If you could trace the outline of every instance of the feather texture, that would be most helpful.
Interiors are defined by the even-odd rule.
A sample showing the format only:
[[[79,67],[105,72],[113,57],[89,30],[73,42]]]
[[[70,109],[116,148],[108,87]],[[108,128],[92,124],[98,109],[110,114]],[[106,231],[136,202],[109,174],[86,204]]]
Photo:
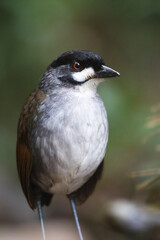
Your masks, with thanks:
[[[32,165],[31,154],[29,143],[29,134],[31,130],[29,125],[33,124],[33,118],[34,112],[36,109],[37,104],[39,104],[45,97],[45,96],[44,92],[38,89],[36,89],[29,97],[26,103],[23,108],[22,113],[21,113],[18,125],[17,138],[16,154],[17,156],[17,167],[20,180],[23,191],[29,204],[32,209],[35,209],[37,206],[37,198],[41,198],[42,205],[46,204],[47,205],[49,204],[52,196],[52,194],[46,193],[42,193],[41,189],[34,185],[31,180]]]

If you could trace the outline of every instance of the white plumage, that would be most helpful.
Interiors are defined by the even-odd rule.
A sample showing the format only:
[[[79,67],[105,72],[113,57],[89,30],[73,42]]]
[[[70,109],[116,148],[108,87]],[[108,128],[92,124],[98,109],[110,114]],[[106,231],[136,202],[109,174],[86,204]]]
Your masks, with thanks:
[[[76,72],[72,73],[72,76],[75,81],[79,82],[83,82],[88,79],[93,77],[95,73],[94,69],[91,67],[87,68],[86,68],[79,72]]]
[[[39,107],[38,111],[42,112],[47,110],[47,118],[41,118],[39,123],[45,130],[43,135],[39,132],[36,133],[35,140],[36,149],[40,152],[42,160],[46,166],[45,177],[41,173],[41,178],[38,185],[41,185],[42,189],[46,189],[46,183],[49,187],[49,192],[56,194],[69,194],[82,186],[93,174],[103,159],[105,154],[108,137],[108,125],[106,111],[102,101],[98,94],[95,92],[100,79],[92,79],[82,85],[76,86],[68,91],[65,87],[58,92],[56,88],[56,95],[53,89],[53,94],[46,98]],[[48,179],[52,180],[49,184],[46,180],[46,170],[48,173]],[[52,106],[48,109],[44,108],[44,106],[48,106]],[[49,105],[47,101],[51,103]]]

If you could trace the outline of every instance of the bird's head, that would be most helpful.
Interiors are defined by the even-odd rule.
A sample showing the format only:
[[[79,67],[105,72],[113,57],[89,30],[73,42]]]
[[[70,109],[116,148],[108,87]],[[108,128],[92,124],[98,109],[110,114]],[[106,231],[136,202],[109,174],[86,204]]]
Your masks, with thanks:
[[[76,50],[72,51],[69,51],[64,53],[52,62],[45,73],[41,83],[43,85],[45,85],[45,78],[48,77],[49,81],[48,83],[47,81],[47,86],[52,85],[58,84],[59,85],[72,87],[71,86],[81,85],[89,81],[93,80],[97,82],[98,82],[99,79],[115,77],[120,75],[118,72],[106,66],[105,65],[101,57],[98,55],[88,51]]]

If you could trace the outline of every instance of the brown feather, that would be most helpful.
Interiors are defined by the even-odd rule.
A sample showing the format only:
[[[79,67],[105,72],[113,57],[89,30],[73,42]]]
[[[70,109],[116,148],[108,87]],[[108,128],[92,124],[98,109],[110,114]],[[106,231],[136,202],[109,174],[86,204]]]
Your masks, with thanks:
[[[28,142],[28,135],[30,123],[32,123],[32,120],[37,103],[38,104],[45,98],[45,94],[42,90],[36,89],[29,97],[21,113],[18,125],[17,142],[16,155],[17,153],[17,164],[18,172],[23,191],[30,206],[33,209],[37,207],[37,201],[38,195],[40,192],[35,187],[32,183],[31,180],[31,172],[32,168],[31,155]],[[50,202],[52,195],[47,193],[44,193],[42,197],[42,205],[44,204],[48,205]]]
[[[22,139],[21,139],[17,141],[17,165],[19,176],[23,191],[31,208],[33,209],[36,207],[33,204],[32,200],[31,202],[30,185],[30,181],[31,163],[30,152],[27,146],[23,141],[22,143]]]

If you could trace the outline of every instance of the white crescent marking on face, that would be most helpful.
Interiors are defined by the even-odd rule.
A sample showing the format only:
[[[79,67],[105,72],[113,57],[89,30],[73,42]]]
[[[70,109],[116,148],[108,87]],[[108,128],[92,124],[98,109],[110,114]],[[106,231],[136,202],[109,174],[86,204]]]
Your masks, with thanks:
[[[72,73],[72,76],[75,81],[79,82],[83,82],[89,79],[90,78],[92,78],[95,74],[95,72],[93,68],[91,67],[83,69],[81,72],[76,72]]]

